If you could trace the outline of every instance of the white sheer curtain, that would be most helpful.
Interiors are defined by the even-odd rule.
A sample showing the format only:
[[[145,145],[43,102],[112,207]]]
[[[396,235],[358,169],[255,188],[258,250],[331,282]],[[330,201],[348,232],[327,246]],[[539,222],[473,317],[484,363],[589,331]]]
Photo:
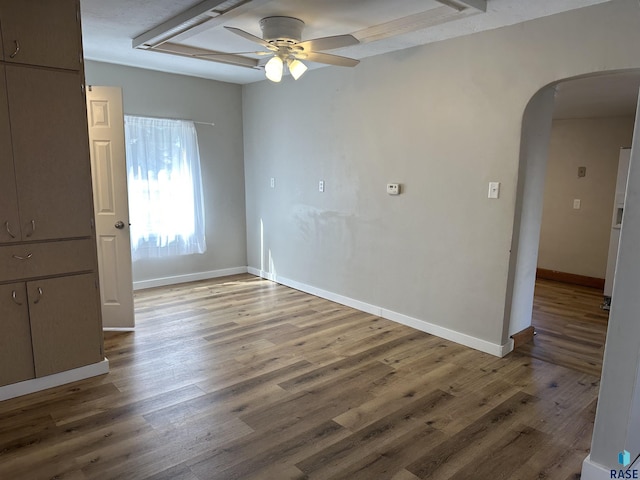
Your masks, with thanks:
[[[199,154],[195,126],[190,121],[151,118],[125,115],[126,154],[131,232],[132,258],[136,260],[144,258],[158,258],[206,252],[204,228],[204,208]]]

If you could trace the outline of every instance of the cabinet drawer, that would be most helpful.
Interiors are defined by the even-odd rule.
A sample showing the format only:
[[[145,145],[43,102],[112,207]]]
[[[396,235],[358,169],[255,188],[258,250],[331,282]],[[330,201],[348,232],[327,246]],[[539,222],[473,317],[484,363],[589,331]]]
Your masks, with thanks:
[[[18,280],[76,272],[90,271],[94,270],[95,262],[94,243],[92,239],[82,239],[47,243],[0,246],[0,282]]]

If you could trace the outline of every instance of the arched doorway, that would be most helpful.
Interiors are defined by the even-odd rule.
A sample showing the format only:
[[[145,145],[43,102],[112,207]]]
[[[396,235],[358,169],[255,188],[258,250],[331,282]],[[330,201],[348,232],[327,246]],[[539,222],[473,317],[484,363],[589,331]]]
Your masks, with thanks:
[[[640,243],[640,151],[638,144],[640,129],[636,120],[625,208],[611,314],[608,328],[599,399],[591,451],[584,464],[582,477],[588,480],[599,478],[617,465],[617,452],[627,450],[634,460],[640,451],[640,435],[637,427],[640,420],[640,326],[637,313],[640,309],[640,258],[637,254],[637,247]],[[547,147],[551,127],[555,88],[559,81],[538,91],[530,101],[524,114],[518,190],[509,278],[509,286],[504,334],[509,335],[530,324],[541,219]]]
[[[531,321],[538,255],[549,146],[554,113],[560,111],[562,117],[608,117],[625,114],[633,117],[640,76],[638,69],[622,72],[614,72],[563,79],[543,88],[534,95],[526,107],[523,117],[517,200],[515,212],[506,312],[508,318],[503,333],[504,339],[531,326]]]

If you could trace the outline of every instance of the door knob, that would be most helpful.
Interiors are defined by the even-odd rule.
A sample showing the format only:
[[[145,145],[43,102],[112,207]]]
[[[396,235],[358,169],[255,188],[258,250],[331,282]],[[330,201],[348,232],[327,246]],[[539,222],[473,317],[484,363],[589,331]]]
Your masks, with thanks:
[[[120,221],[117,221],[115,224],[115,228],[120,229],[124,229],[125,226],[124,222]]]

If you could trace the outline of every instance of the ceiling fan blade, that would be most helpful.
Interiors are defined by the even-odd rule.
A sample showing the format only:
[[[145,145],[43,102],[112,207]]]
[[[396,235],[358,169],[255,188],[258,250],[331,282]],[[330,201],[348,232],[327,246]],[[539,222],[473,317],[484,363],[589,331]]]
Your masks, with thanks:
[[[346,47],[359,44],[359,40],[352,35],[347,34],[343,35],[339,35],[312,39],[302,42],[297,43],[295,47],[301,47],[306,51],[318,51],[329,50]]]
[[[205,57],[214,56],[235,55],[261,55],[259,56],[267,55],[271,55],[275,52],[269,51],[249,51],[245,52],[215,52],[209,53],[193,54],[194,57]]]
[[[261,38],[235,27],[225,26],[224,28],[244,38],[261,45],[272,50],[277,49],[273,45],[266,41]]]
[[[309,52],[301,55],[295,55],[298,59],[319,63],[334,65],[338,66],[353,67],[359,64],[359,60],[330,54],[315,52]]]

